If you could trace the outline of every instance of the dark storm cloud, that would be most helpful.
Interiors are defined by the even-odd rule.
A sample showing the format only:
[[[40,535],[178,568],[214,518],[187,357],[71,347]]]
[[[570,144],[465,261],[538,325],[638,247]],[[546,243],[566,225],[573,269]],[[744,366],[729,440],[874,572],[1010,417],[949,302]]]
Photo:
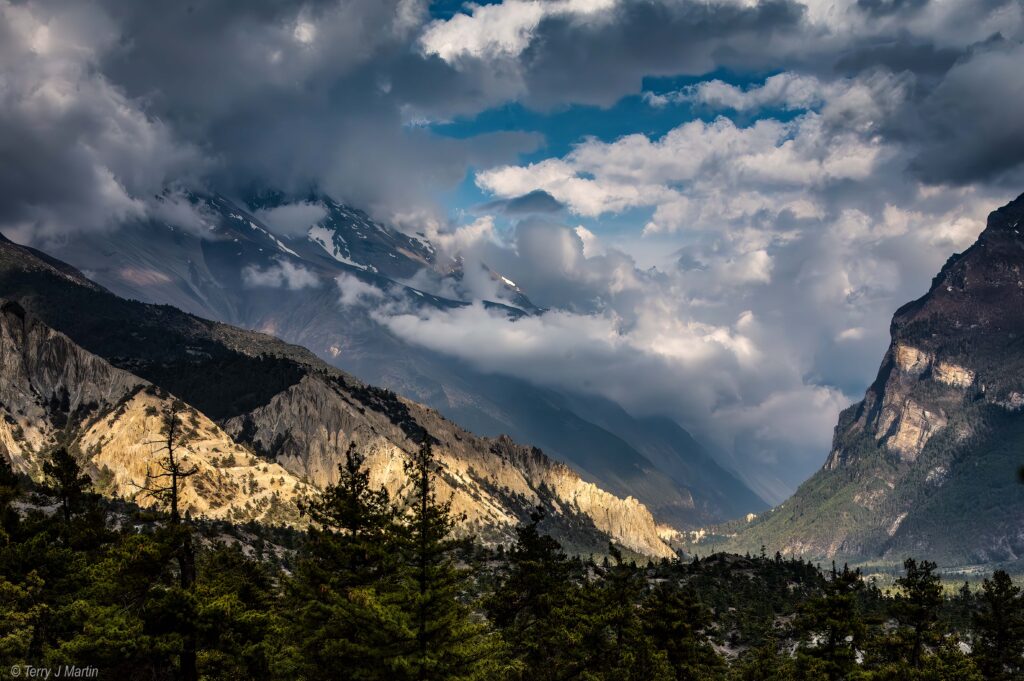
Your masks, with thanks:
[[[643,0],[619,4],[606,19],[582,22],[570,17],[553,17],[542,22],[535,38],[522,56],[529,101],[541,106],[555,106],[567,100],[609,106],[626,92],[638,92],[644,76],[702,74],[723,67],[765,69],[763,57],[775,49],[786,49],[778,43],[794,39],[807,26],[802,21],[805,11],[804,6],[789,0],[769,0],[750,6],[728,3],[674,3]]]
[[[203,155],[191,144],[178,138],[168,126],[141,111],[93,65],[96,54],[112,45],[117,30],[108,19],[81,5],[58,5],[53,11],[4,3],[0,5],[0,225],[14,238],[50,237],[69,229],[98,230],[148,214],[147,200],[173,182],[188,180],[204,167]]]
[[[919,149],[912,164],[913,170],[927,181],[963,183],[981,180],[998,180],[1009,173],[1012,180],[1021,180],[1011,172],[1019,169],[1024,157],[1024,62],[1024,44],[999,41],[972,54],[952,67],[938,86],[920,100],[916,114]]]
[[[888,38],[883,41],[862,45],[837,60],[835,67],[836,72],[846,75],[853,75],[879,67],[895,72],[907,71],[928,77],[940,76],[948,71],[962,54],[962,50],[939,47],[930,42],[917,42],[913,37],[905,35],[901,38]]]
[[[468,164],[489,165],[534,147],[533,135],[498,134],[467,140],[443,139],[408,122],[408,108],[417,106],[428,111],[437,97],[458,100],[459,82],[445,63],[410,55],[408,47],[425,15],[423,2],[357,0],[343,3],[210,2],[197,6],[170,4],[142,9],[135,3],[117,3],[127,41],[107,56],[103,66],[115,81],[192,138],[197,138],[222,164],[213,182],[228,189],[262,182],[298,192],[312,185],[359,205],[406,210],[427,203],[432,192],[460,181]]]
[[[442,59],[419,42],[431,23],[424,0],[277,1],[177,3],[141,3],[119,0],[72,4],[41,0],[2,4],[2,55],[7,86],[0,94],[4,163],[0,175],[0,221],[26,234],[108,226],[149,214],[151,197],[175,182],[206,181],[228,191],[261,183],[301,192],[313,185],[353,202],[388,213],[427,210],[436,191],[459,183],[468,168],[508,161],[539,143],[537,136],[507,133],[456,140],[435,136],[426,124],[516,100],[542,108],[578,103],[609,105],[625,95],[638,93],[644,76],[701,74],[723,68],[756,73],[784,70],[817,74],[822,79],[881,70],[909,74],[911,97],[877,128],[909,148],[910,170],[930,182],[966,182],[1003,175],[1021,166],[1020,117],[1013,117],[1021,70],[998,54],[1019,56],[1019,35],[1003,35],[982,50],[958,34],[977,24],[1015,30],[995,19],[1013,8],[1012,0],[943,4],[943,15],[915,34],[903,18],[937,12],[934,4],[907,0],[865,0],[849,6],[849,27],[823,22],[797,0],[770,0],[754,3],[629,0],[581,17],[570,11],[550,12],[529,28],[526,44],[511,57]],[[510,202],[506,211],[526,209]]]
[[[467,167],[505,162],[537,146],[536,134],[498,133],[467,139],[440,138],[420,123],[419,116],[478,109],[481,95],[473,75],[460,74],[435,57],[422,57],[410,48],[426,16],[424,3],[417,0],[283,3],[273,2],[134,3],[117,0],[75,4],[44,1],[23,3],[0,2],[0,43],[5,87],[0,88],[0,218],[5,230],[24,239],[50,237],[63,231],[113,228],[126,221],[153,216],[153,197],[176,184],[210,184],[227,193],[258,185],[305,193],[311,185],[384,215],[430,209],[434,194],[463,180]]]
[[[857,0],[857,7],[874,16],[883,16],[901,13],[909,13],[919,9],[927,5],[930,0]]]
[[[964,80],[962,72],[982,69],[996,58],[984,55],[993,41],[1017,46],[1021,39],[1020,4],[1014,0],[989,0],[937,3],[920,0],[864,0],[830,4],[776,0],[754,3],[633,0],[594,12],[551,10],[523,29],[529,36],[518,51],[509,46],[511,32],[497,34],[489,51],[486,41],[460,52],[449,45],[469,37],[465,21],[444,40],[432,40],[465,73],[485,62],[501,74],[494,81],[514,81],[506,72],[514,69],[520,81],[519,100],[542,109],[556,109],[570,102],[610,107],[623,96],[637,93],[645,76],[704,75],[720,69],[755,75],[783,71],[813,75],[825,81],[843,77],[868,77],[877,72],[896,74],[907,83],[906,98],[873,123],[891,142],[906,146],[909,171],[927,182],[963,184],[992,178],[1018,167],[1024,159],[1017,140],[1024,139],[1021,118],[1002,114],[1012,108],[998,104],[1004,90],[1014,104],[1020,70],[998,66],[972,80]],[[518,20],[511,8],[502,21],[495,12],[480,22],[479,30]],[[986,129],[973,132],[982,120]]]

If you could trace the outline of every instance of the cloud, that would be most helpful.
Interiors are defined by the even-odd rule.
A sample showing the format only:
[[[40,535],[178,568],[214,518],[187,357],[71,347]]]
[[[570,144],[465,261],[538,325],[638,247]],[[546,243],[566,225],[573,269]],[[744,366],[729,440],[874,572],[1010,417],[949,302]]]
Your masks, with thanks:
[[[836,412],[862,392],[888,342],[888,320],[897,306],[920,295],[950,253],[967,247],[982,229],[986,213],[1010,196],[997,186],[932,186],[907,170],[919,146],[891,132],[914,103],[918,87],[908,75],[874,72],[853,78],[802,80],[802,93],[769,84],[687,91],[710,107],[793,108],[795,117],[762,117],[744,125],[726,117],[685,122],[659,138],[633,133],[609,140],[585,139],[562,156],[487,169],[477,174],[478,187],[500,198],[544,190],[587,221],[582,230],[533,218],[518,223],[507,240],[488,240],[475,256],[501,266],[538,304],[580,317],[542,318],[523,340],[538,369],[493,357],[475,359],[559,388],[599,392],[638,412],[666,412],[734,456],[737,465],[767,484],[758,489],[775,498],[808,475],[828,448]],[[433,348],[472,358],[479,353],[433,327],[472,322],[432,316],[428,321],[405,319],[395,332],[425,334]],[[625,215],[645,228],[656,269],[643,269],[626,253],[644,250],[610,231],[603,223],[605,216]],[[610,338],[595,356],[558,351],[561,329],[573,323],[583,344]],[[495,342],[488,351],[519,354],[512,342]],[[601,381],[584,378],[587,366],[602,366]],[[693,349],[709,344],[720,352],[702,356]]]
[[[759,343],[759,322],[748,311],[729,324],[715,325],[680,318],[670,301],[649,299],[630,323],[611,312],[583,315],[558,310],[513,321],[480,305],[445,311],[424,309],[393,314],[379,307],[373,314],[377,320],[406,341],[463,359],[483,371],[511,374],[554,389],[602,395],[639,412],[671,413],[696,432],[705,439],[733,451],[735,443],[757,442],[759,461],[743,460],[747,472],[773,482],[781,460],[793,464],[792,446],[811,461],[827,448],[837,413],[850,399],[835,390],[802,383],[791,358],[775,356]],[[798,480],[797,475],[782,475],[783,480],[761,485],[776,498]],[[801,472],[811,462],[801,461]]]
[[[111,47],[117,33],[107,20],[81,5],[58,5],[46,12],[37,6],[1,2],[0,7],[0,61],[3,65],[3,85],[0,89],[0,149],[4,149],[4,161],[0,170],[0,227],[23,240],[51,238],[67,231],[109,230],[126,221],[144,219],[154,207],[153,198],[171,182],[186,181],[203,160],[196,148],[180,140],[163,122],[145,113],[139,105],[95,68],[101,54]]]
[[[543,19],[550,17],[563,17],[575,19],[602,12],[616,6],[616,0],[550,0],[543,2],[524,0],[507,0],[498,4],[468,4],[469,13],[458,13],[447,20],[437,20],[427,26],[420,39],[421,46],[426,54],[436,55],[450,63],[466,57],[489,59],[519,56],[533,40],[534,34]]]
[[[1024,70],[1020,66],[1024,61],[1024,43],[999,40],[993,44],[979,49],[953,66],[936,88],[923,98],[913,116],[907,115],[907,133],[919,140],[920,148],[911,167],[929,182],[965,182],[995,178],[1010,171],[1019,170],[1024,159],[1024,118],[1017,114],[1024,109]],[[1017,172],[1015,179],[1019,181],[1024,173]]]
[[[255,216],[277,233],[284,236],[303,237],[307,234],[310,228],[323,220],[327,215],[327,208],[317,202],[295,202],[268,209],[262,209],[255,211]]]
[[[200,201],[193,201],[186,192],[179,190],[170,190],[153,197],[149,204],[148,217],[157,222],[163,223],[172,227],[180,228],[202,238],[212,238],[211,230],[220,218],[214,214],[207,203]],[[109,228],[117,227],[117,223],[108,224]]]
[[[834,132],[828,130],[829,119],[826,113],[809,112],[789,122],[762,119],[744,128],[723,117],[707,123],[697,119],[680,125],[657,140],[640,134],[628,135],[612,142],[588,140],[578,145],[563,159],[547,159],[524,166],[500,166],[477,174],[477,186],[500,197],[514,196],[533,191],[545,191],[580,216],[594,217],[638,207],[658,208],[645,229],[649,232],[673,231],[684,227],[716,227],[740,217],[769,212],[776,215],[785,211],[804,218],[821,212],[809,191],[829,184],[866,178],[876,169],[884,150],[872,136],[854,130]]]
[[[339,300],[343,306],[350,307],[366,303],[373,300],[384,298],[386,294],[383,290],[363,281],[356,276],[345,274],[336,276],[335,280],[340,296]]]
[[[427,53],[439,54],[460,69],[468,69],[474,61],[486,61],[502,71],[503,79],[531,104],[549,108],[567,100],[590,104],[609,105],[627,92],[636,92],[644,76],[667,74],[702,73],[713,69],[716,56],[722,56],[732,64],[743,62],[728,57],[750,52],[756,60],[774,40],[765,38],[797,29],[804,11],[796,2],[777,1],[742,4],[729,0],[696,4],[658,1],[626,2],[579,0],[529,3],[516,1],[474,8],[471,15],[457,15],[444,22],[435,22],[424,35],[423,45]]]
[[[462,180],[469,165],[485,166],[507,161],[537,145],[538,135],[504,131],[459,140],[405,125],[410,116],[445,117],[459,110],[477,110],[485,76],[463,78],[438,58],[424,59],[408,49],[428,17],[420,0],[284,3],[257,0],[243,5],[217,0],[184,10],[177,6],[139,7],[111,0],[72,5],[0,2],[0,36],[4,86],[0,94],[0,141],[7,161],[0,173],[0,226],[27,239],[50,237],[75,230],[106,229],[151,217],[152,197],[177,184],[242,195],[254,188],[272,187],[300,197],[314,187],[384,216],[413,209],[436,209],[434,195]]]
[[[244,268],[242,272],[242,278],[245,286],[255,288],[261,287],[276,288],[286,288],[293,291],[320,286],[320,279],[311,271],[286,259],[279,259],[276,264],[265,268],[261,268],[255,265]]]
[[[703,81],[676,91],[660,94],[645,91],[643,99],[653,106],[661,107],[670,104],[697,103],[716,109],[726,108],[741,111],[771,107],[793,110],[817,108],[828,98],[828,91],[835,87],[824,84],[817,77],[785,72],[768,78],[759,86],[742,88],[717,80]]]

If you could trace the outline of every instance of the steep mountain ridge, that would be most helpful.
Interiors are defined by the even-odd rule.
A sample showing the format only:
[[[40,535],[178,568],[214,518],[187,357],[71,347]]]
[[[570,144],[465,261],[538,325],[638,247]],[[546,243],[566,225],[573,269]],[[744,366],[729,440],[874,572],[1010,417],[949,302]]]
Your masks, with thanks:
[[[152,303],[169,304],[202,317],[261,331],[313,350],[321,359],[374,385],[380,385],[433,408],[478,434],[494,437],[503,434],[534,444],[572,467],[587,480],[619,496],[635,496],[661,521],[680,527],[693,527],[762,510],[767,506],[732,473],[672,428],[648,429],[626,412],[589,408],[582,402],[515,378],[491,375],[396,336],[373,315],[374,291],[385,291],[387,300],[423,313],[466,305],[464,300],[437,295],[409,283],[427,278],[453,296],[461,289],[465,264],[458,258],[443,262],[425,236],[409,236],[369,218],[365,213],[318,194],[304,198],[302,206],[322,208],[324,217],[307,230],[279,235],[259,218],[288,205],[282,195],[270,193],[249,197],[244,205],[215,194],[191,195],[203,224],[192,231],[156,222],[124,226],[114,234],[78,234],[54,244],[55,254],[77,266],[116,294]],[[501,297],[483,303],[495,313],[513,318],[542,312],[516,284],[496,272],[487,271]]]
[[[952,565],[1020,562],[1024,557],[1024,487],[1016,482],[1024,433],[1024,215],[1024,196],[993,212],[975,245],[949,259],[924,296],[900,308],[893,317],[890,343],[877,376],[862,400],[841,413],[827,461],[789,500],[745,526],[740,522],[722,528],[694,548],[705,551],[712,545],[738,550],[757,550],[760,545],[818,559],[894,562],[911,553]]]
[[[102,492],[132,500],[148,507],[157,501],[142,490],[160,458],[161,413],[174,399],[153,385],[80,348],[68,338],[27,313],[17,302],[4,301],[0,307],[0,454],[5,455],[16,470],[39,478],[46,452],[58,445],[68,446],[80,459]],[[296,502],[311,490],[278,464],[262,461],[236,443],[204,415],[187,406],[180,412],[188,430],[178,452],[183,462],[197,471],[184,481],[180,496],[181,510],[209,517],[295,524],[300,521]]]
[[[207,515],[266,519],[283,477],[289,503],[307,484],[319,486],[333,481],[340,455],[351,441],[367,453],[373,479],[400,497],[407,487],[403,462],[425,437],[435,441],[441,468],[440,495],[451,497],[455,511],[466,515],[465,527],[492,541],[510,541],[513,528],[538,504],[551,510],[549,530],[577,552],[603,551],[608,538],[637,553],[661,557],[674,555],[659,536],[651,514],[638,500],[613,496],[532,448],[518,446],[508,439],[488,440],[467,433],[428,408],[361,382],[322,362],[308,351],[264,335],[201,319],[172,308],[125,300],[7,240],[0,240],[0,296],[8,299],[6,316],[26,320],[28,333],[11,323],[5,336],[2,385],[21,400],[5,399],[13,418],[38,424],[38,436],[31,443],[11,425],[0,440],[3,454],[22,457],[29,471],[41,452],[56,441],[59,429],[87,455],[106,491],[124,496],[128,484],[146,476],[144,433],[152,432],[159,401],[179,397],[190,405],[196,436],[189,452],[204,470],[195,480],[221,484],[199,492],[193,508]],[[97,385],[118,386],[88,416],[69,419],[80,400],[57,398],[63,422],[43,413],[55,394],[92,395]],[[245,500],[231,491],[239,475],[256,486]],[[42,350],[38,341],[25,346],[25,338],[44,339],[51,347]],[[14,357],[45,358],[28,365]],[[235,472],[239,458],[246,469]]]

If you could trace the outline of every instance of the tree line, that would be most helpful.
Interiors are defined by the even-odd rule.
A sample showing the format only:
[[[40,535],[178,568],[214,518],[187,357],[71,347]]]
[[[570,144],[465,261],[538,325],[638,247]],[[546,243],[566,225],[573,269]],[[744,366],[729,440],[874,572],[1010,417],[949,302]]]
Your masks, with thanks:
[[[345,453],[337,483],[303,506],[310,527],[301,533],[239,532],[186,517],[177,507],[178,486],[191,470],[175,452],[177,417],[173,409],[164,415],[163,460],[141,489],[167,504],[160,513],[118,504],[94,494],[74,454],[58,448],[44,464],[42,487],[20,477],[0,458],[0,675],[17,664],[52,668],[69,664],[98,667],[102,679],[277,679],[587,681],[714,680],[1024,680],[1024,603],[1020,589],[1005,572],[996,571],[977,588],[945,593],[934,563],[908,559],[894,589],[884,591],[848,566],[823,571],[800,559],[722,555],[635,565],[611,545],[601,558],[569,557],[544,530],[545,511],[540,508],[518,527],[512,545],[489,548],[453,535],[458,518],[436,492],[437,463],[428,441],[405,464],[411,490],[399,500],[371,486],[362,455],[352,446]]]

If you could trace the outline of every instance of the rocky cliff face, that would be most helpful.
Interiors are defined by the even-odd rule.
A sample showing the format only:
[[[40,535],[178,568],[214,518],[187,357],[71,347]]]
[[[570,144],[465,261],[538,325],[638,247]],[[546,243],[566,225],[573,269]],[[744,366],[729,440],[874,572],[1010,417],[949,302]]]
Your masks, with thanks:
[[[461,528],[490,541],[510,541],[514,527],[539,505],[549,509],[549,531],[575,552],[602,552],[610,540],[640,554],[658,557],[675,555],[660,537],[651,513],[638,501],[609,494],[532,448],[520,446],[510,440],[477,438],[425,407],[359,381],[317,360],[311,353],[268,336],[202,320],[166,306],[153,306],[120,299],[85,280],[75,271],[8,242],[0,241],[0,295],[7,298],[0,321],[0,450],[22,470],[38,475],[43,455],[59,438],[79,452],[98,486],[107,493],[152,503],[137,492],[160,453],[152,443],[160,431],[158,413],[175,396],[189,404],[184,418],[190,435],[183,454],[200,472],[188,480],[184,503],[194,514],[237,520],[297,523],[296,500],[335,479],[341,455],[352,441],[366,454],[372,480],[400,499],[408,490],[403,463],[425,438],[434,442],[439,461],[440,497],[452,499],[453,510],[466,518]]]
[[[1020,199],[994,212],[978,241],[962,254],[954,255],[935,278],[927,295],[898,309],[891,324],[892,342],[883,362],[878,376],[861,403],[853,406],[845,424],[842,418],[826,468],[843,465],[846,442],[865,430],[903,461],[915,461],[929,440],[948,425],[950,414],[964,409],[965,401],[1012,406],[1018,401],[1023,380],[1017,372],[1024,362],[1020,347],[1024,330],[1024,240],[1024,200]],[[957,437],[966,438],[970,432],[960,432]]]
[[[5,455],[17,470],[38,478],[48,451],[60,444],[75,452],[101,492],[151,506],[158,502],[142,491],[149,474],[159,472],[157,464],[163,453],[155,441],[161,438],[161,413],[174,398],[138,377],[116,368],[25,312],[17,302],[0,303],[0,455]],[[262,461],[230,438],[222,429],[192,407],[181,413],[188,436],[177,451],[186,465],[197,467],[197,473],[185,480],[180,500],[183,511],[212,518],[296,524],[300,522],[296,502],[312,490],[278,464]]]
[[[392,496],[401,497],[408,487],[403,464],[424,436],[433,439],[441,471],[439,486],[441,497],[451,499],[454,513],[465,516],[467,525],[492,540],[508,541],[514,528],[533,507],[545,506],[558,517],[591,527],[638,553],[665,557],[672,555],[658,535],[653,516],[634,498],[620,499],[585,481],[567,467],[550,459],[538,450],[518,445],[508,438],[490,439],[475,437],[433,411],[384,391],[368,387],[341,375],[312,374],[272,398],[266,405],[225,422],[226,431],[281,463],[287,470],[318,487],[336,482],[338,457],[352,442],[366,455],[372,483],[387,489]],[[588,540],[564,530],[563,540],[579,546]]]
[[[985,230],[969,249],[950,258],[923,297],[898,309],[891,324],[892,341],[875,380],[861,401],[842,412],[825,467],[783,504],[742,527],[733,526],[723,531],[733,536],[713,540],[732,548],[766,546],[816,558],[894,561],[911,553],[955,564],[1020,561],[1024,555],[1024,490],[1015,482],[1020,448],[1024,443],[1024,271],[1024,200],[1024,196],[991,214]]]
[[[880,389],[873,385],[861,403],[854,407],[853,420],[836,434],[834,446],[826,463],[826,469],[835,469],[845,463],[847,441],[863,433],[867,433],[903,462],[914,462],[931,438],[948,424],[948,414],[961,407],[975,381],[975,371],[950,361],[938,359],[933,353],[894,340],[883,362],[882,374],[886,376]]]
[[[36,470],[35,454],[55,444],[61,429],[92,418],[112,408],[128,393],[144,382],[125,371],[118,370],[99,358],[81,349],[67,338],[31,316],[17,303],[3,300],[0,304],[0,410],[4,416],[0,423],[0,449],[11,461],[16,470],[29,473]]]

